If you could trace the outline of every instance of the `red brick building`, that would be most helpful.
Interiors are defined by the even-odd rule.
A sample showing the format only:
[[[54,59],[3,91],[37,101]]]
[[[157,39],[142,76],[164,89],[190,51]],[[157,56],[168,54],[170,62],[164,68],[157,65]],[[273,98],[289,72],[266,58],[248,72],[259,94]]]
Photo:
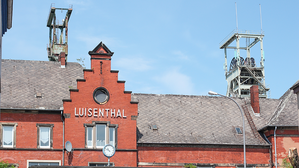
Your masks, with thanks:
[[[1,136],[0,159],[24,168],[34,165],[102,166],[107,164],[107,159],[101,151],[106,144],[112,144],[116,150],[115,155],[110,159],[112,166],[139,167],[155,167],[159,166],[176,167],[181,167],[189,163],[195,164],[199,167],[243,167],[243,143],[242,118],[238,107],[230,100],[220,97],[205,96],[138,94],[125,90],[125,81],[118,80],[118,71],[111,69],[111,60],[113,53],[101,42],[95,49],[89,52],[91,59],[91,69],[84,69],[77,63],[65,63],[41,61],[2,60],[1,107],[0,121],[1,129]],[[290,89],[279,99],[268,99],[255,97],[253,86],[252,98],[234,98],[242,107],[245,114],[246,153],[247,167],[279,167],[286,156],[289,147],[299,147],[297,95]],[[64,145],[68,140],[72,145],[72,152],[67,152]]]

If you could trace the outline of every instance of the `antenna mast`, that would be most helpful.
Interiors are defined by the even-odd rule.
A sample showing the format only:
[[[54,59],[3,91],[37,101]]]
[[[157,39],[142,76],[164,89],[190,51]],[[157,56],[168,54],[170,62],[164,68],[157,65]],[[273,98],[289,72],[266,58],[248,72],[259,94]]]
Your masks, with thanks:
[[[237,10],[237,3],[235,1],[235,5],[236,15],[236,29],[238,33],[238,23]]]
[[[261,8],[261,4],[259,4],[260,10],[260,15],[261,29],[261,34],[263,34],[262,25],[262,15]]]

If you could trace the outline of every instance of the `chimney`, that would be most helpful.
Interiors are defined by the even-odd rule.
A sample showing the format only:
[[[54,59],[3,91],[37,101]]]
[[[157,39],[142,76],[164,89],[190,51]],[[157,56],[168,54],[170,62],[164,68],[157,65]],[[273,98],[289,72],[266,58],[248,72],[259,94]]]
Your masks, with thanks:
[[[91,67],[95,73],[97,73],[101,75],[106,75],[104,74],[110,73],[111,69],[111,57],[112,57],[114,53],[110,51],[106,45],[102,42],[100,42],[94,49],[94,50],[88,52],[91,58]]]
[[[259,100],[259,92],[258,85],[255,85],[250,88],[250,89],[251,105],[254,111],[254,112],[259,114],[260,113]]]
[[[61,52],[60,54],[61,68],[65,68],[66,61],[65,58],[65,52]]]

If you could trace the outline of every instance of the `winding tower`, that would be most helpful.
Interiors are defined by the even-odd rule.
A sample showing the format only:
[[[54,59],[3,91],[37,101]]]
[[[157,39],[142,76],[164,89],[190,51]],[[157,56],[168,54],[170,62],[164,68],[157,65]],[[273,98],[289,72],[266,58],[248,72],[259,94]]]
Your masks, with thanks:
[[[47,50],[49,61],[60,61],[61,53],[64,52],[65,56],[65,60],[67,59],[68,51],[68,24],[72,11],[72,7],[66,8],[55,8],[52,4],[47,22],[47,27],[49,27],[49,43],[47,49]],[[57,17],[57,12],[61,12],[65,11],[65,16],[60,23],[57,20],[56,15]]]
[[[250,97],[250,87],[254,85],[258,85],[259,91],[259,97],[267,98],[267,92],[270,89],[266,87],[265,83],[264,60],[265,62],[263,47],[263,39],[264,35],[262,34],[249,32],[249,31],[242,32],[236,31],[231,32],[220,44],[220,49],[224,49],[225,61],[224,66],[227,83],[227,91],[226,96],[241,97]],[[260,65],[258,66],[255,58],[251,57],[251,49],[258,43],[260,43]],[[233,49],[235,54],[230,63],[229,68],[227,65],[227,49]],[[244,54],[242,58],[241,54]]]

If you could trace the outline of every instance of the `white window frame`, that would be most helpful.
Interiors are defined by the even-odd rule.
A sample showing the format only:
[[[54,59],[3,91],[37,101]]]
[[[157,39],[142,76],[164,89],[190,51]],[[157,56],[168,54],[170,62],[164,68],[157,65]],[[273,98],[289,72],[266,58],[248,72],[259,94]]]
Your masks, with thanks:
[[[14,143],[14,126],[3,125],[2,128],[3,132],[2,139],[2,146],[5,148],[12,148]],[[4,128],[6,127],[10,127],[12,131],[11,132],[11,137],[12,141],[11,145],[5,145],[4,142]]]
[[[115,142],[116,138],[115,139],[116,134],[115,136],[116,128],[114,127],[109,127],[108,130],[109,128],[108,142],[110,144],[110,136],[111,132],[110,129],[114,129],[113,133],[114,131],[113,138],[113,142],[112,140],[113,144],[111,144],[111,145],[115,146]]]
[[[96,130],[94,136],[95,134],[95,142],[96,148],[103,148],[107,143],[107,125],[103,124],[96,124],[95,126]],[[105,142],[103,146],[98,146],[97,143],[97,126],[104,126],[104,132],[105,130],[104,137],[104,142]]]
[[[16,128],[18,124],[16,123],[0,123],[1,129],[1,133],[0,137],[1,135],[0,139],[1,137],[1,142],[0,146],[3,148],[15,148],[16,146]],[[12,145],[4,145],[4,140],[3,138],[4,134],[4,130],[3,130],[5,126],[13,127],[12,132]]]
[[[27,168],[29,168],[29,163],[35,162],[36,163],[57,163],[58,161],[60,167],[61,165],[61,160],[27,160]]]
[[[94,134],[93,136],[94,132],[93,134],[94,130],[93,132],[93,127],[88,126],[87,128],[86,126],[86,147],[89,148],[93,148],[93,144]],[[91,146],[88,145],[88,137],[89,133],[88,135],[88,129],[91,128],[91,139],[92,137],[91,142]]]
[[[105,166],[94,166],[97,167],[107,167],[108,163],[109,162],[88,162],[88,166],[90,166],[90,164],[101,164]],[[114,167],[114,162],[110,162],[110,166]]]
[[[104,121],[93,121],[92,124],[84,124],[85,130],[85,148],[100,149],[101,149],[105,146],[97,146],[96,142],[97,140],[97,125],[104,125],[105,127],[105,145],[109,144],[110,142],[110,128],[114,128],[113,143],[113,145],[116,149],[117,147],[117,131],[118,125],[116,124],[110,124],[110,122]],[[92,146],[88,146],[88,128],[91,127],[92,127]]]
[[[49,127],[45,127],[41,126],[40,128],[39,126],[39,144],[40,148],[50,148],[51,144],[50,146],[51,142],[51,136],[50,138],[51,133],[49,132],[51,132],[51,128]],[[48,132],[48,137],[49,145],[47,146],[42,146],[41,143],[41,138],[42,140],[41,135],[41,129],[43,128],[47,128]]]
[[[37,123],[36,125],[37,129],[37,148],[42,149],[52,149],[53,147],[53,130],[54,124],[41,124]],[[40,135],[41,137],[40,130],[41,127],[45,128],[44,127],[50,128],[49,129],[49,146],[41,146],[40,139],[41,141]]]

